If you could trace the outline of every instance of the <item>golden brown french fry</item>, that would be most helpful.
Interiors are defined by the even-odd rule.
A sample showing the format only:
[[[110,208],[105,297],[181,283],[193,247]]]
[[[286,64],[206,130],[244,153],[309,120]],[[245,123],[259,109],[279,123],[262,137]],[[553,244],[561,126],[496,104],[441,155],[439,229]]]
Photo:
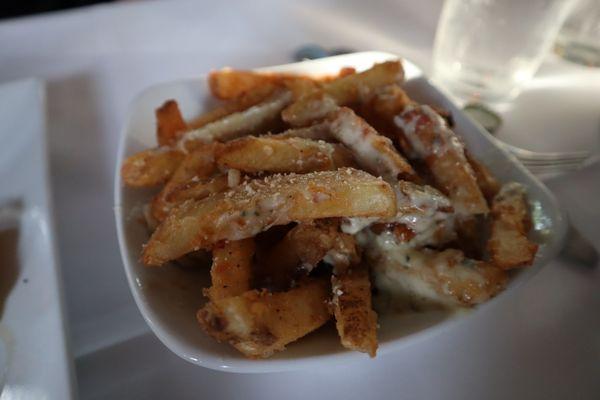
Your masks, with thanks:
[[[263,101],[242,111],[236,112],[228,115],[220,119],[207,124],[197,129],[186,132],[177,143],[178,148],[183,151],[190,151],[206,142],[217,141],[226,141],[231,140],[266,129],[280,120],[280,112],[292,99],[292,95],[290,91],[286,89],[279,89],[269,96]]]
[[[159,221],[162,221],[176,203],[169,201],[168,197],[172,191],[176,190],[181,185],[193,179],[197,179],[201,181],[207,180],[216,170],[216,166],[214,160],[214,154],[215,148],[219,143],[204,143],[193,151],[186,155],[169,181],[154,198],[151,205],[153,217]]]
[[[204,330],[210,335],[221,342],[227,342],[245,355],[252,358],[266,358],[278,351],[284,350],[285,346],[320,327],[329,320],[330,316],[327,304],[329,297],[329,284],[323,279],[307,279],[300,282],[298,286],[286,292],[272,293],[254,290],[239,296],[212,301],[198,312],[197,319]]]
[[[205,290],[205,295],[212,301],[216,301],[225,298],[241,295],[245,292],[251,289],[252,270],[252,261],[255,251],[254,238],[249,238],[238,241],[227,241],[216,244],[212,251],[213,256],[213,260],[210,273],[211,275],[211,287]]]
[[[321,261],[325,259],[339,271],[359,262],[360,256],[356,242],[353,236],[343,233],[339,229],[339,221],[326,219],[299,224],[293,228],[259,260],[259,267],[256,271],[256,280],[265,286],[274,290],[283,290],[289,288],[293,281],[299,277],[307,274]]]
[[[157,123],[157,141],[159,146],[169,146],[175,144],[179,138],[188,128],[188,127],[182,116],[177,103],[175,100],[167,100],[162,106],[155,110],[155,114]]]
[[[161,147],[157,149],[151,149],[140,152],[128,157],[123,163],[121,170],[121,176],[125,184],[132,187],[153,187],[164,183],[169,180],[176,170],[185,156],[179,151]]]
[[[392,294],[395,298],[394,305],[404,303],[408,306],[427,307],[432,306],[439,307],[472,306],[486,301],[501,291],[507,282],[506,272],[488,263],[466,258],[461,251],[454,249],[448,249],[441,251],[426,249],[406,249],[401,253],[395,253],[395,257],[375,252],[371,248],[367,252],[370,264],[378,272],[373,275],[375,279],[374,283],[379,289]]]
[[[397,84],[391,84],[378,89],[372,98],[361,104],[358,108],[360,117],[361,116],[380,133],[395,140],[402,136],[397,135],[398,128],[394,123],[394,117],[402,112],[407,105],[412,104],[412,101],[401,87]],[[398,144],[402,150],[406,154],[406,148],[405,143],[400,142]]]
[[[333,310],[336,321],[336,326],[342,345],[349,349],[367,353],[372,357],[375,357],[378,345],[377,338],[377,315],[372,308],[371,295],[371,287],[368,269],[365,265],[356,265],[342,273],[332,275]]]
[[[299,175],[295,174],[276,175],[250,181],[223,193],[218,193],[199,201],[189,200],[177,206],[153,234],[143,251],[142,260],[147,265],[160,265],[194,250],[208,247],[221,240],[238,240],[253,236],[274,225],[284,225],[293,221],[307,221],[321,218],[371,216],[389,217],[394,215],[396,211],[395,196],[389,184],[362,171],[347,168],[334,171],[325,171]]]
[[[510,269],[533,264],[538,245],[529,240],[527,236],[530,226],[530,222],[525,194],[523,186],[514,182],[504,185],[494,199],[492,205],[491,218],[491,233],[487,247],[491,257],[491,261],[497,266],[503,269]]]
[[[411,157],[423,160],[433,176],[437,188],[448,194],[452,201],[455,209],[460,214],[486,214],[489,210],[486,201],[477,183],[473,170],[465,157],[463,145],[457,136],[448,127],[444,119],[437,114],[431,107],[425,105],[417,106],[412,105],[406,107],[402,114],[395,118],[395,122],[402,130],[412,149]]]
[[[376,176],[380,176],[389,183],[394,183],[400,180],[416,180],[415,172],[407,161],[397,151],[389,138],[379,134],[361,118],[356,115],[350,108],[342,107],[328,116],[332,136],[348,147],[352,151],[357,162],[365,169]]]
[[[220,70],[213,71],[209,74],[208,81],[211,92],[215,97],[224,100],[228,100],[237,99],[249,91],[259,87],[270,86],[278,79],[272,75],[259,73],[251,71],[238,70],[234,70],[230,68],[224,68]]]
[[[336,165],[335,161],[344,162],[344,154],[335,155],[336,152],[341,153],[345,150],[339,146],[324,142],[294,137],[286,138],[280,138],[276,136],[262,136],[258,137],[252,136],[245,137],[226,143],[218,149],[215,156],[217,164],[221,167],[237,169],[241,171],[253,173],[261,171],[268,172],[288,172],[303,173],[324,170],[330,170],[350,165],[346,164]]]
[[[194,199],[198,200],[207,197],[212,194],[222,192],[229,188],[228,175],[222,174],[208,180],[202,179],[195,179],[195,177],[173,188],[166,196],[166,202],[176,204],[190,199]]]
[[[261,85],[253,88],[234,100],[228,101],[218,107],[199,116],[188,123],[190,129],[197,129],[231,114],[242,111],[263,101],[277,89],[277,86],[272,84],[265,85]]]
[[[322,122],[310,126],[299,128],[292,128],[278,134],[272,135],[275,138],[279,138],[283,139],[285,138],[296,137],[315,140],[321,140],[329,142],[333,140],[331,133],[330,126],[329,122]]]
[[[403,80],[404,74],[400,61],[388,61],[374,66],[363,72],[344,76],[323,84],[322,89],[302,97],[284,110],[281,115],[285,121],[294,126],[302,126],[324,117],[338,106],[366,101],[380,87]]]
[[[494,177],[487,167],[471,155],[470,152],[465,149],[465,155],[474,172],[478,186],[479,186],[488,203],[491,203],[493,199],[499,191],[501,186],[497,179]]]

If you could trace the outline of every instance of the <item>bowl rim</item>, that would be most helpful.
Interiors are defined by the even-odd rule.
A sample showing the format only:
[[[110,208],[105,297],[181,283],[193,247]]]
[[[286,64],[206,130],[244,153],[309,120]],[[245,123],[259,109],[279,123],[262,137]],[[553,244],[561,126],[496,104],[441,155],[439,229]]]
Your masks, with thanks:
[[[216,370],[241,373],[259,373],[302,370],[311,367],[325,367],[368,359],[364,354],[347,350],[338,353],[315,355],[294,359],[274,359],[254,360],[243,358],[236,359],[217,357],[198,347],[192,348],[174,338],[164,326],[154,321],[151,308],[143,298],[136,281],[134,269],[128,259],[130,254],[125,236],[125,227],[127,222],[122,205],[124,186],[121,179],[120,170],[127,151],[127,141],[137,104],[149,93],[167,85],[184,84],[203,80],[204,75],[163,82],[149,86],[135,96],[129,106],[125,121],[120,131],[114,182],[114,210],[120,253],[128,283],[137,307],[151,330],[166,347],[185,360],[196,365]],[[501,304],[509,294],[550,263],[563,246],[566,237],[567,225],[565,212],[549,189],[526,169],[515,157],[497,143],[496,139],[470,120],[471,128],[478,131],[490,145],[501,151],[508,160],[538,186],[550,201],[556,214],[552,244],[548,246],[545,256],[545,262],[521,272],[518,279],[513,279],[511,286],[493,298],[471,310],[461,317],[448,319],[380,345],[377,355],[381,356],[397,351],[401,348],[427,340],[466,321],[467,317],[471,317]],[[417,66],[409,60],[391,53],[372,51],[348,54],[269,67],[258,69],[265,71],[283,71],[314,63],[324,64],[355,57],[364,57],[371,63],[383,61],[387,59],[401,59],[413,72],[412,78],[425,80],[431,88],[449,101],[454,108],[453,112],[463,113],[446,94],[428,81]],[[227,345],[214,341],[217,346]]]

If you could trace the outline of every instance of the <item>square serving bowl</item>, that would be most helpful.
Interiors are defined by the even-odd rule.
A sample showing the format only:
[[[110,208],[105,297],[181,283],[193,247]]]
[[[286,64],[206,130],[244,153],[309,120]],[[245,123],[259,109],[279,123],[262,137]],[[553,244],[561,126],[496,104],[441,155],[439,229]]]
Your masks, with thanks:
[[[210,107],[210,93],[205,76],[152,86],[144,91],[133,101],[121,138],[115,181],[115,212],[119,243],[128,281],[135,300],[143,316],[157,337],[172,351],[189,362],[208,368],[237,372],[264,372],[293,370],[344,363],[357,359],[367,360],[368,356],[342,348],[332,323],[328,324],[317,331],[288,346],[286,350],[266,360],[249,360],[228,345],[217,342],[202,331],[194,316],[204,302],[202,288],[209,285],[209,275],[206,269],[190,270],[166,266],[159,268],[144,267],[139,260],[142,247],[149,237],[147,230],[139,220],[139,208],[151,198],[153,191],[128,188],[123,185],[119,173],[122,160],[135,152],[156,146],[154,110],[169,98],[177,100],[185,118],[192,118]],[[541,244],[534,265],[516,274],[504,292],[491,301],[476,308],[473,312],[485,312],[489,305],[510,294],[514,287],[529,278],[552,259],[561,248],[566,229],[565,219],[555,199],[545,186],[528,172],[518,161],[499,146],[494,138],[474,123],[445,96],[428,81],[414,64],[403,60],[407,80],[404,86],[409,95],[418,102],[441,106],[451,111],[455,121],[455,131],[464,138],[468,148],[503,182],[516,181],[526,185],[536,222],[533,234]],[[379,344],[378,355],[393,352],[427,335],[438,333],[452,323],[458,323],[472,313],[461,313],[459,317],[441,311],[415,314],[380,316]],[[313,75],[335,74],[343,67],[354,67],[359,71],[369,68],[375,63],[399,58],[393,54],[378,52],[363,52],[260,69],[260,70]]]

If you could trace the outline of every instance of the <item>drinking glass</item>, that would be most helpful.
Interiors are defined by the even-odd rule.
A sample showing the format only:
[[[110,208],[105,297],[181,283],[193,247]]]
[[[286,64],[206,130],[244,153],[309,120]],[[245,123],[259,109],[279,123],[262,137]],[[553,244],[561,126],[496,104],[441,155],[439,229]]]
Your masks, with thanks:
[[[561,26],[577,0],[446,0],[438,25],[435,42],[433,60],[433,77],[452,94],[464,100],[492,103],[506,101],[516,96],[523,83],[530,79],[538,68],[545,54],[551,46]]]
[[[556,52],[560,55],[569,60],[574,62],[592,67],[600,67],[600,0],[581,0],[575,8],[566,21],[558,35],[556,47]]]

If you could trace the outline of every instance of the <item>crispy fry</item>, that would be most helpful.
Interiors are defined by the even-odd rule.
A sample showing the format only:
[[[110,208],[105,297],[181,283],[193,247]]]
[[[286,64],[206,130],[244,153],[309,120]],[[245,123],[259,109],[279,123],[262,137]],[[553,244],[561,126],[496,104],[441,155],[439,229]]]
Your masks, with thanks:
[[[336,152],[340,153],[344,151],[339,145],[333,145],[325,142],[293,137],[287,138],[279,138],[275,136],[249,136],[225,143],[216,153],[217,164],[221,167],[232,168],[251,173],[262,171],[269,172],[288,172],[303,173],[315,171],[336,169],[340,167],[348,166],[348,164],[336,165],[336,161],[343,162],[346,157],[342,154],[335,155]]]
[[[446,122],[427,105],[421,106],[408,106],[403,113],[395,118],[395,122],[402,130],[412,149],[411,157],[424,160],[433,176],[438,188],[447,194],[452,199],[455,210],[459,213],[468,215],[473,214],[487,213],[489,209],[477,182],[473,171],[464,154],[464,147],[456,135],[447,126]]]
[[[255,250],[254,239],[250,238],[237,241],[227,241],[216,244],[213,250],[213,262],[211,268],[211,280],[212,286],[205,290],[205,294],[211,301],[215,301],[226,298],[241,295],[245,292],[251,289],[251,269],[252,259]]]
[[[215,97],[224,100],[229,100],[236,99],[242,96],[246,93],[260,87],[269,86],[276,82],[277,76],[250,71],[236,70],[228,68],[224,68],[210,73],[208,79],[209,86],[212,93]]]
[[[331,317],[326,303],[329,298],[329,284],[323,279],[306,279],[296,287],[286,292],[275,293],[253,290],[236,297],[226,298],[210,302],[198,312],[197,317],[200,324],[205,331],[219,341],[229,343],[245,355],[252,358],[265,358],[270,356],[275,352],[283,350],[286,345],[302,337],[323,325]]]
[[[397,152],[389,138],[378,134],[375,130],[349,108],[342,107],[329,116],[330,126],[332,135],[349,148],[353,153],[355,158],[363,168],[377,176],[381,176],[385,180],[390,183],[396,182],[400,179],[415,180],[415,172],[407,161]]]
[[[494,199],[492,205],[492,212],[491,233],[487,247],[493,263],[503,269],[510,269],[533,264],[538,245],[530,241],[527,236],[530,226],[530,222],[524,188],[515,182],[504,185]]]
[[[330,125],[329,122],[323,122],[306,127],[298,128],[292,128],[278,134],[272,136],[275,138],[285,139],[284,138],[296,137],[315,140],[321,140],[329,142],[333,140],[331,133]]]
[[[132,187],[153,187],[164,183],[169,180],[176,170],[184,157],[181,152],[162,147],[157,149],[151,149],[140,152],[128,157],[123,163],[121,170],[121,176],[125,184]]]
[[[200,179],[195,179],[197,176],[173,188],[166,196],[166,202],[175,204],[180,203],[186,200],[193,199],[200,200],[214,193],[222,192],[229,188],[228,175],[222,174],[208,180]]]
[[[350,349],[368,353],[371,357],[375,357],[378,345],[377,340],[377,314],[373,311],[371,301],[371,286],[367,267],[363,265],[356,265],[342,274],[332,275],[333,310],[336,321],[336,327],[343,346]]]
[[[354,234],[367,228],[378,233],[388,229],[392,230],[401,243],[410,241],[412,246],[418,247],[425,246],[433,246],[438,247],[456,240],[454,210],[449,199],[441,193],[432,187],[419,185],[411,182],[401,181],[392,186],[396,194],[397,213],[392,217],[382,218],[347,218],[342,221],[342,231],[347,233]]]
[[[275,245],[270,250],[261,261],[257,279],[263,286],[277,290],[286,289],[297,278],[310,272],[318,263],[324,259],[336,267],[336,270],[342,271],[350,265],[360,262],[360,254],[355,240],[353,236],[343,233],[339,229],[339,220],[317,220],[311,223],[301,223],[292,229]]]
[[[197,129],[186,132],[178,142],[178,147],[183,151],[190,151],[206,142],[217,141],[227,141],[267,129],[272,125],[277,123],[280,118],[280,112],[292,99],[292,94],[287,90],[281,89],[276,91],[262,102],[251,107],[245,110],[233,113],[213,122],[207,124]]]
[[[234,100],[229,101],[214,109],[199,116],[188,123],[190,129],[197,129],[231,114],[245,110],[250,107],[254,106],[263,101],[269,96],[272,95],[277,88],[277,86],[272,84],[257,86],[253,88]]]
[[[216,166],[214,160],[214,150],[217,144],[211,143],[204,143],[186,156],[177,169],[169,181],[152,201],[152,214],[155,219],[162,221],[176,203],[169,201],[169,195],[181,185],[193,179],[204,180],[208,179],[216,170]]]
[[[424,249],[401,248],[391,256],[383,256],[370,249],[368,253],[371,265],[377,271],[375,285],[382,290],[388,291],[395,299],[397,304],[403,303],[410,306],[441,307],[472,306],[484,302],[499,293],[505,286],[507,279],[506,273],[500,269],[487,263],[466,258],[461,251],[454,249],[439,251]]]
[[[358,108],[360,116],[362,117],[380,133],[395,140],[403,137],[397,134],[398,128],[394,123],[394,117],[402,112],[406,106],[413,103],[404,90],[396,83],[379,88],[373,97],[367,101],[362,103]],[[403,152],[406,154],[406,143],[398,143]]]
[[[476,180],[478,185],[489,204],[500,190],[500,184],[496,178],[492,174],[487,167],[471,155],[470,152],[465,149],[465,155],[475,174]]]
[[[397,61],[388,61],[374,66],[363,72],[344,76],[324,84],[322,89],[304,96],[292,104],[283,111],[282,116],[285,121],[294,126],[302,126],[324,117],[330,112],[335,110],[337,106],[361,102],[367,100],[377,89],[385,85],[403,80],[404,74],[401,63]]]
[[[177,103],[175,100],[168,100],[161,106],[155,112],[157,123],[157,141],[159,146],[168,146],[173,145],[188,128],[188,127],[182,116]]]
[[[258,180],[254,180],[223,193],[219,193],[199,201],[189,200],[177,206],[153,234],[143,251],[142,260],[147,265],[160,265],[194,250],[207,247],[220,240],[237,240],[250,237],[274,225],[283,225],[293,221],[306,221],[320,218],[370,216],[392,216],[396,213],[395,197],[389,184],[364,172],[351,169],[344,169],[336,171],[326,171],[300,175],[293,174],[277,175]]]

